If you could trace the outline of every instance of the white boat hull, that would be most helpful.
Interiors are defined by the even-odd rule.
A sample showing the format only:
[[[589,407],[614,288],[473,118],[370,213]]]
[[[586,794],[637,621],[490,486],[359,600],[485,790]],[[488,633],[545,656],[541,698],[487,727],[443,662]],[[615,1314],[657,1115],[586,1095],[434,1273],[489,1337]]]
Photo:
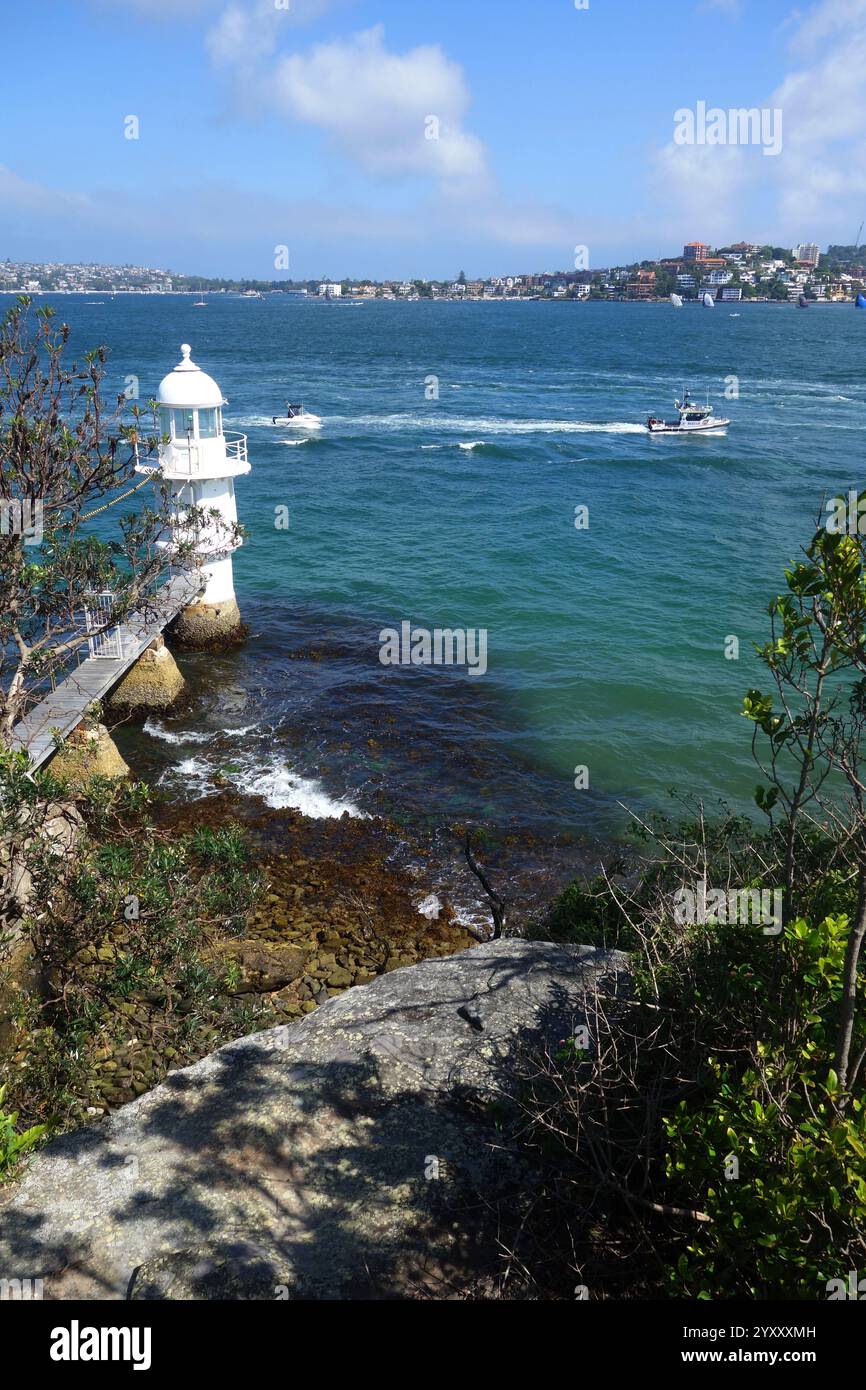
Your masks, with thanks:
[[[304,414],[288,418],[284,417],[277,417],[276,422],[279,426],[284,427],[306,429],[319,429],[322,425],[322,418],[312,413],[304,413]]]
[[[719,433],[724,432],[731,423],[730,419],[712,418],[704,422],[693,424],[685,424],[654,421],[646,426],[650,434],[687,435]]]

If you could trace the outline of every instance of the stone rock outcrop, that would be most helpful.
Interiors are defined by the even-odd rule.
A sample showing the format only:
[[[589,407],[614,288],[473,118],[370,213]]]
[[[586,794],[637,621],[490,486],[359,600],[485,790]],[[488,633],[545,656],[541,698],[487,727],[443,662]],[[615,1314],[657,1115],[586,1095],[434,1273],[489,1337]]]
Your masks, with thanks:
[[[17,933],[17,922],[32,904],[34,888],[32,875],[27,863],[28,855],[37,849],[57,860],[57,878],[61,879],[71,861],[84,826],[83,819],[73,802],[52,802],[22,809],[19,828],[0,843],[0,931],[9,929],[14,937]]]
[[[496,1200],[531,1181],[524,1156],[510,1149],[496,1101],[507,1093],[517,1054],[542,1041],[555,1046],[594,1012],[587,1002],[601,982],[606,995],[626,987],[626,958],[617,952],[505,939],[387,974],[332,999],[302,1020],[227,1045],[92,1127],[51,1141],[0,1201],[0,1267],[44,1279],[46,1298],[229,1299],[450,1297],[471,1286],[483,1290],[497,1266]]]
[[[218,604],[199,602],[184,608],[171,625],[170,632],[184,645],[196,648],[209,648],[237,642],[245,632],[236,598]]]
[[[114,780],[130,776],[130,771],[105,726],[99,723],[94,727],[80,726],[74,730],[48,764],[49,769],[54,776],[64,779],[76,787],[82,786],[93,777],[99,776]]]
[[[142,654],[110,694],[106,705],[114,713],[134,716],[144,716],[150,713],[167,713],[176,705],[185,688],[186,683],[171,653],[160,634]]]
[[[210,955],[211,964],[223,969],[233,967],[237,978],[228,990],[230,994],[265,993],[280,990],[303,975],[311,953],[289,944],[270,944],[242,938],[233,938],[215,943]]]

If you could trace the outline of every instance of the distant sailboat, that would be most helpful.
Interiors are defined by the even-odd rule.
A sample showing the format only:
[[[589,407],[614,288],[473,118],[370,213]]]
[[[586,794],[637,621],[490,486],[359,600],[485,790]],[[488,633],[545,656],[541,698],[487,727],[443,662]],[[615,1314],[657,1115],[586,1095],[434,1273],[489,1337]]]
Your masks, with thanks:
[[[808,298],[804,295],[799,296],[798,304],[799,308],[806,309],[810,306],[810,302]]]
[[[683,307],[683,299],[679,294],[671,293],[670,300],[672,306],[678,309]]]
[[[702,302],[704,307],[711,309],[715,307],[715,297],[708,291],[704,293]]]
[[[863,293],[859,293],[856,300],[856,308],[861,309],[866,309],[866,297]]]

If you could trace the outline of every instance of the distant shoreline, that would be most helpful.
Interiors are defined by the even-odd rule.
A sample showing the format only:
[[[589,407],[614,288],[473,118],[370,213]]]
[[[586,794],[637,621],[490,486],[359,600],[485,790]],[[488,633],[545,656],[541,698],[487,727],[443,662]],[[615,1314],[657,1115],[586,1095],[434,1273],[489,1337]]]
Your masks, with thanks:
[[[423,296],[416,299],[408,296],[383,297],[377,296],[354,298],[348,296],[328,301],[321,296],[285,290],[271,290],[260,293],[263,299],[283,297],[316,304],[350,304],[354,305],[408,303],[512,304],[527,303],[560,304],[626,304],[636,307],[651,305],[671,305],[668,297],[636,299],[610,297],[602,299],[544,296],[483,297],[479,296]],[[101,294],[114,298],[194,298],[198,300],[209,295],[215,299],[240,299],[245,297],[241,291],[198,291],[176,290],[167,291],[113,290],[31,290],[2,288],[0,296],[16,297],[24,294],[31,298],[56,297],[83,299]],[[714,307],[738,308],[762,305],[781,307],[799,307],[793,299],[771,299],[762,297],[739,300],[718,300]],[[855,307],[856,300],[809,300],[808,307]],[[701,299],[684,299],[683,307],[703,307]]]

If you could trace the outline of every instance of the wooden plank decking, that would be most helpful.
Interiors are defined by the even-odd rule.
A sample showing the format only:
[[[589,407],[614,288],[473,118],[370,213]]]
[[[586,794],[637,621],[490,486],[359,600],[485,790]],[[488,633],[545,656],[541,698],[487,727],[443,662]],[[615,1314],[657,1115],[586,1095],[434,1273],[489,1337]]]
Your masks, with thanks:
[[[122,655],[116,658],[88,657],[16,725],[13,734],[13,747],[28,752],[32,769],[39,767],[55,750],[55,733],[65,737],[79,724],[87,708],[94,702],[102,699],[161,631],[182,609],[194,602],[201,592],[202,580],[198,573],[186,573],[173,577],[156,592],[146,614],[137,612],[115,630],[120,638]]]

